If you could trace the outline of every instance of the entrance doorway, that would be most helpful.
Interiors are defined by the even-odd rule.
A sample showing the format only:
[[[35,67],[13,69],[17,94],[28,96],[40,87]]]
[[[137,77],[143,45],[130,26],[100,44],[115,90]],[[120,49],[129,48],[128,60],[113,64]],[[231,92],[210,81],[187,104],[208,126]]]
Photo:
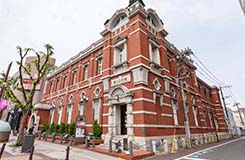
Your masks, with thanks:
[[[127,109],[126,105],[120,105],[116,106],[116,134],[119,135],[127,135],[127,126],[126,128],[127,120],[127,115],[126,113]]]

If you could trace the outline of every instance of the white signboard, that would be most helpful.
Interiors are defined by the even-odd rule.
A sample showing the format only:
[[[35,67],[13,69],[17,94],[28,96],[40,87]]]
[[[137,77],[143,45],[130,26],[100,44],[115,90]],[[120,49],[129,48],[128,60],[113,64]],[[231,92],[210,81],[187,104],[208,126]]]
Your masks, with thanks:
[[[85,136],[85,129],[83,128],[76,128],[76,138],[86,137]]]
[[[114,86],[129,82],[131,81],[131,78],[129,73],[128,75],[124,76],[120,76],[117,78],[112,80],[111,82],[111,86]]]

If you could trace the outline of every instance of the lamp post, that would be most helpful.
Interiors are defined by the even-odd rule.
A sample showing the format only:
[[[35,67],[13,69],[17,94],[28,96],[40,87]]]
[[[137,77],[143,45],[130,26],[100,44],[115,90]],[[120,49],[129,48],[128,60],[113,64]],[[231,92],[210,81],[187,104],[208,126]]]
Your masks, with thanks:
[[[88,100],[88,95],[87,97],[85,93],[82,93],[80,97],[80,104],[82,104],[83,108],[84,109],[80,108],[80,115],[77,115],[76,122],[76,130],[75,132],[76,144],[83,143],[85,139],[84,140],[85,136],[85,124],[86,118],[85,114],[86,104]]]
[[[50,126],[53,122],[54,114],[55,108],[56,108],[54,104],[52,104],[50,110]]]

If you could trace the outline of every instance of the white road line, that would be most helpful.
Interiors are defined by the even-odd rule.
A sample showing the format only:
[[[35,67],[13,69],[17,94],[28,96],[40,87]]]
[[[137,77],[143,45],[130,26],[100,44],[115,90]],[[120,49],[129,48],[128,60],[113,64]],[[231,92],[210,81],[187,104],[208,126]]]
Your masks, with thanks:
[[[185,156],[175,159],[174,160],[188,159],[190,156],[197,154],[197,153],[206,151],[212,149],[220,147],[225,145],[228,144],[238,141],[242,140],[243,138],[244,140],[244,137],[240,137],[242,138],[237,139],[227,142],[221,144],[211,147],[198,151]],[[202,159],[197,159],[200,160]]]
[[[186,160],[209,160],[207,159],[203,159],[195,158],[191,158],[187,157],[189,158],[183,158]]]

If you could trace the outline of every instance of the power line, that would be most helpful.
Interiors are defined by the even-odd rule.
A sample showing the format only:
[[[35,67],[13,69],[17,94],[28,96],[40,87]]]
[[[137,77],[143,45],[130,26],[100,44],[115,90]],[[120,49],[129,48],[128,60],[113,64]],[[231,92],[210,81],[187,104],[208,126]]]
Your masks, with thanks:
[[[218,78],[217,77],[216,75],[212,73],[200,59],[194,54],[192,54],[193,56],[196,60],[195,62],[194,60],[195,65],[199,68],[197,70],[199,74],[200,74],[205,78],[216,85],[222,87],[224,91],[226,96],[231,97],[231,98],[233,102],[233,103],[237,103],[236,97],[234,95],[232,91],[231,87],[224,87],[228,85],[222,81]]]
[[[205,64],[194,54],[192,54],[194,58],[195,57],[197,61],[201,64],[210,75],[212,75],[212,76],[218,83],[222,85],[227,85],[222,81],[218,79],[220,78],[216,78],[218,77],[212,73],[206,66],[207,65],[203,65]]]

